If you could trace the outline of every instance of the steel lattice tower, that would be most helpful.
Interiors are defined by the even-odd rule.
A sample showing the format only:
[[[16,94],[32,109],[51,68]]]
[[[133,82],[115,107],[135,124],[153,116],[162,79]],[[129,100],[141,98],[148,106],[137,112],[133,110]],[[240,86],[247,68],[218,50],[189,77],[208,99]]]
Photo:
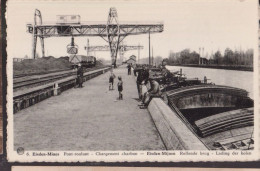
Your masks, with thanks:
[[[116,9],[113,7],[111,7],[109,12],[107,24],[107,36],[110,49],[111,55],[112,65],[116,66],[116,62],[117,56],[118,48],[120,41],[120,37],[118,33],[120,33],[119,25],[118,21],[118,17]]]
[[[134,50],[138,50],[139,53],[139,50],[143,49],[144,47],[140,45],[137,46],[133,45],[125,45],[122,40],[120,44],[119,42],[119,45],[117,45],[118,52],[120,56],[121,59],[121,61],[124,56],[124,53],[127,51]],[[89,55],[89,52],[102,51],[111,51],[111,50],[110,46],[105,45],[103,46],[90,46],[89,41],[88,39],[87,42],[87,46],[85,46],[85,50],[87,51],[87,55]]]

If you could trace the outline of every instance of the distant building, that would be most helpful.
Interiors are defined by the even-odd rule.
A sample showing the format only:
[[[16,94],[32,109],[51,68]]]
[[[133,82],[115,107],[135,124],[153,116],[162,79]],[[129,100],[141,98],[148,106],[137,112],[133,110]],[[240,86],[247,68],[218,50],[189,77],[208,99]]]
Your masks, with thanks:
[[[209,62],[207,58],[201,58],[200,56],[200,60],[199,64],[203,65],[204,64],[208,64]]]
[[[133,56],[129,56],[131,57],[127,60],[126,61],[125,63],[135,65],[136,63],[136,56],[132,55]]]
[[[208,64],[214,64],[215,61],[213,59],[209,59]]]
[[[133,55],[129,57],[131,58],[129,59],[132,59],[136,61],[136,57],[137,56]]]

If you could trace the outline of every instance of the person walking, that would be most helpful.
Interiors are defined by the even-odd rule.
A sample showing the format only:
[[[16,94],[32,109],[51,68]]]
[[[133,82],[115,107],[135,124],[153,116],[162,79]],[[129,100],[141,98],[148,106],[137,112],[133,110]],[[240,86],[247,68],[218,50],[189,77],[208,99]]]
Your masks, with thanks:
[[[128,75],[131,75],[131,65],[129,63],[127,67],[128,69]]]
[[[123,100],[123,93],[122,95],[123,88],[123,82],[121,76],[119,76],[118,79],[119,80],[117,85],[118,87],[119,96],[119,100]]]
[[[109,77],[109,90],[113,90],[114,88],[113,83],[114,85],[114,78],[116,77],[115,74],[114,74],[112,69],[111,69]]]
[[[133,66],[133,70],[134,76],[137,76],[137,64],[134,64]]]

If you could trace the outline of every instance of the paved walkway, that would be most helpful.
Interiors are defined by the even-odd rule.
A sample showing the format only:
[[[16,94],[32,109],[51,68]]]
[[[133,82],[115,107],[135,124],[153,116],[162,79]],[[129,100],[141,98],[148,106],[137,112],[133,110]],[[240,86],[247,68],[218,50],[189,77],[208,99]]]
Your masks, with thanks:
[[[108,91],[108,72],[84,83],[84,88],[71,89],[58,96],[52,97],[33,106],[19,112],[14,115],[14,148],[22,147],[26,150],[116,150],[163,150],[164,146],[147,110],[138,108],[139,103],[136,99],[138,96],[134,75],[128,76],[126,66],[113,70],[116,76],[122,76],[124,84],[123,96],[124,100],[117,101],[118,93],[116,86],[116,90]],[[118,83],[116,78],[115,84]]]

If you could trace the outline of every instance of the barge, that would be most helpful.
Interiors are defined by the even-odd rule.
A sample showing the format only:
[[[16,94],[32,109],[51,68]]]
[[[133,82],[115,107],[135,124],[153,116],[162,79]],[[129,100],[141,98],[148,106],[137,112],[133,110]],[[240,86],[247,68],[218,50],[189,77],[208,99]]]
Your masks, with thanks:
[[[194,136],[193,138],[197,139],[207,150],[250,150],[254,149],[254,101],[248,96],[248,92],[243,89],[228,86],[216,85],[213,83],[208,83],[208,79],[200,80],[197,78],[187,78],[181,71],[171,72],[166,69],[159,70],[150,70],[150,77],[153,77],[160,84],[163,95],[163,100],[168,106],[172,112],[171,115],[176,115]],[[158,119],[160,117],[151,115],[155,121],[155,124],[158,130],[166,131]],[[175,150],[180,147],[172,147],[170,145],[169,149]],[[173,129],[178,129],[176,126],[172,125]],[[179,138],[181,139],[186,136],[180,136]],[[168,134],[164,141],[167,141]],[[162,135],[165,134],[161,132]]]

